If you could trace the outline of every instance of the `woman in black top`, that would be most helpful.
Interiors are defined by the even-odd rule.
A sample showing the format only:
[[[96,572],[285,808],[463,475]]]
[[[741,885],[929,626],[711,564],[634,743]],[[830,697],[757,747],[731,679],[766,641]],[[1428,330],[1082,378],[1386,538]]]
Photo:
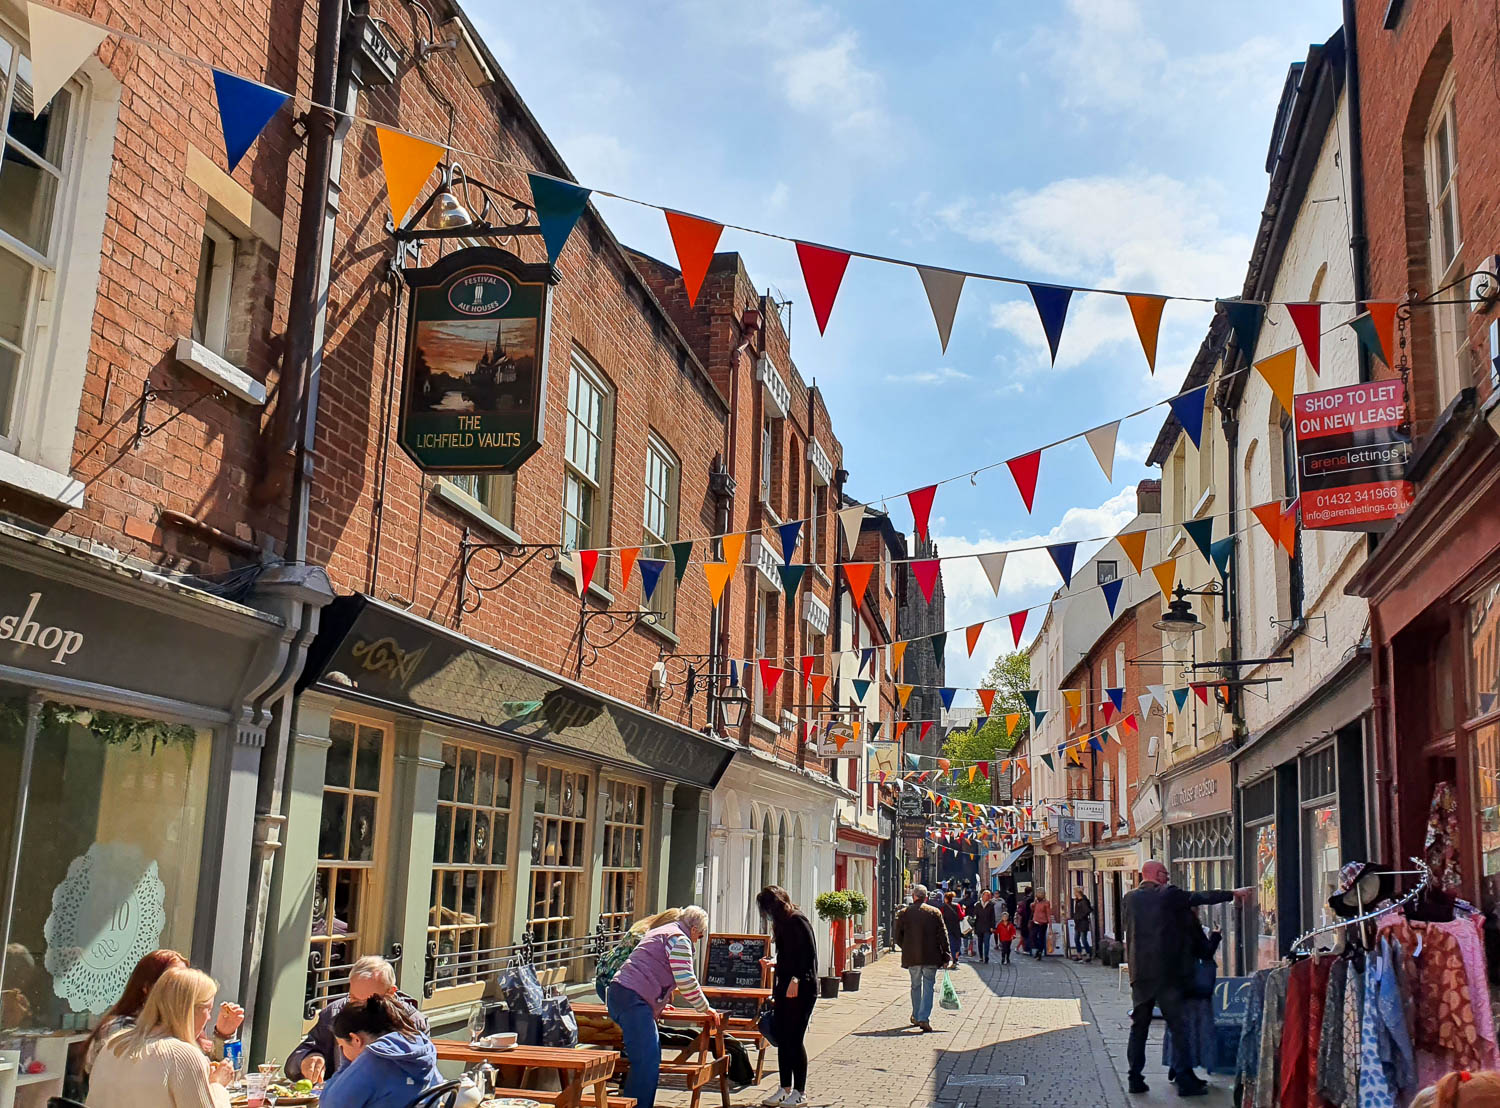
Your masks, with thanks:
[[[780,1088],[761,1103],[769,1108],[791,1108],[804,1104],[808,1062],[804,1041],[817,993],[817,961],[816,938],[810,921],[792,902],[784,889],[773,885],[765,888],[756,896],[760,913],[771,921],[776,958],[773,986],[773,1028],[780,1069]]]
[[[948,934],[950,949],[950,959],[949,968],[956,968],[962,948],[962,940],[960,924],[963,917],[960,912],[955,893],[951,890],[946,892],[940,910],[943,916]]]

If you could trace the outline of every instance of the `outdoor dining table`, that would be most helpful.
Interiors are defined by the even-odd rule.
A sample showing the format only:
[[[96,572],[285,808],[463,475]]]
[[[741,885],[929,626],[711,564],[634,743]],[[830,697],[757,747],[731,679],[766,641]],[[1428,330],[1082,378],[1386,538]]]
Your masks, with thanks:
[[[547,1094],[547,1100],[561,1108],[578,1108],[586,1102],[586,1090],[592,1087],[594,1108],[608,1108],[609,1094],[607,1083],[621,1055],[617,1050],[522,1046],[503,1051],[477,1049],[467,1041],[439,1039],[434,1042],[438,1059],[473,1064],[487,1062],[501,1072],[507,1085],[518,1088],[524,1086],[524,1073],[554,1071],[562,1088],[558,1094]]]
[[[692,1107],[696,1108],[702,1091],[711,1081],[718,1080],[723,1108],[731,1108],[727,1075],[728,1061],[725,1044],[725,1030],[723,1024],[710,1028],[712,1013],[690,1008],[668,1006],[657,1016],[660,1025],[686,1025],[694,1030],[692,1040],[673,1057],[662,1061],[660,1072],[664,1078],[676,1077],[684,1081],[692,1094]],[[618,1039],[619,1032],[610,1019],[606,1005],[574,1001],[571,1008],[579,1022],[580,1036],[585,1038],[603,1032],[613,1041]]]

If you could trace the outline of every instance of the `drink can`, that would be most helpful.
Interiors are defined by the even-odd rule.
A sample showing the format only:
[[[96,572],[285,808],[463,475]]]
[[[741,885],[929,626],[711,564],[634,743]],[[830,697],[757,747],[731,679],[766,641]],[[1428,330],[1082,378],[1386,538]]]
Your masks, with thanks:
[[[233,1040],[224,1042],[224,1060],[229,1063],[237,1074],[243,1073],[243,1042],[239,1040]]]

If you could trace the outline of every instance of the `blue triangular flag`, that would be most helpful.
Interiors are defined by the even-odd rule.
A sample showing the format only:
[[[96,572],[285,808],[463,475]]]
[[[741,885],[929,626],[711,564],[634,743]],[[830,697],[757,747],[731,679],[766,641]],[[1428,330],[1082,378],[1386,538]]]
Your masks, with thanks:
[[[987,726],[989,720],[989,716],[980,716],[976,718],[975,731],[977,732],[983,730],[985,726]]]
[[[1047,710],[1033,712],[1034,726],[1034,731],[1039,731],[1048,712]]]
[[[736,687],[739,683],[739,678],[738,663],[733,659],[729,659],[728,664],[729,684]]]
[[[1106,582],[1100,587],[1106,600],[1111,617],[1114,616],[1117,602],[1123,583],[1122,579],[1117,578],[1114,580]]]
[[[946,631],[931,636],[931,644],[937,664],[942,665],[947,635]]]
[[[1116,711],[1123,711],[1123,706],[1125,694],[1125,687],[1112,687],[1105,690]]]
[[[1190,391],[1170,398],[1169,403],[1171,410],[1189,437],[1195,448],[1199,447],[1202,433],[1206,395],[1208,386],[1204,385]]]
[[[562,249],[581,216],[588,202],[590,190],[569,182],[534,173],[528,175],[540,231],[546,247],[549,264],[555,264]]]
[[[1172,689],[1172,694],[1176,703],[1176,708],[1180,713],[1184,708],[1190,694],[1190,687],[1182,687]]]
[[[918,769],[920,765],[919,756],[912,753],[907,753],[905,756],[912,769]]]
[[[1204,519],[1186,521],[1181,524],[1182,528],[1196,544],[1206,560],[1211,557],[1213,518],[1209,517]]]
[[[1227,576],[1229,561],[1234,549],[1234,536],[1230,535],[1213,543],[1210,548],[1210,556],[1221,577]]]
[[[867,695],[872,682],[870,680],[854,679],[851,682],[856,700],[863,701]]]
[[[636,564],[639,571],[643,596],[646,601],[650,601],[659,582],[660,577],[667,564],[666,560],[638,558]]]
[[[778,528],[782,545],[784,563],[790,564],[798,539],[803,524],[801,520],[782,524]]]
[[[1262,304],[1237,300],[1221,300],[1216,304],[1225,310],[1236,339],[1238,349],[1247,362],[1253,360],[1258,335],[1263,321],[1265,309]]]
[[[1102,752],[1103,748],[1103,743],[1099,737],[1095,736],[1089,740],[1089,748],[1095,752]]]
[[[951,709],[956,692],[955,688],[944,687],[940,689],[940,697],[944,710]]]
[[[1065,587],[1070,585],[1077,545],[1076,541],[1048,545],[1047,550],[1064,581]]]
[[[1049,346],[1052,360],[1054,364],[1072,292],[1072,288],[1053,285],[1028,283],[1028,287],[1040,318]]]
[[[784,594],[789,604],[794,602],[797,591],[808,567],[806,563],[796,565],[783,565],[777,567],[780,576]]]
[[[1027,706],[1029,711],[1036,714],[1039,697],[1039,690],[1021,690],[1020,694]]]
[[[229,168],[232,172],[273,116],[290,97],[288,93],[214,68],[212,73]]]
[[[867,647],[862,650],[860,663],[858,672],[863,672],[869,666],[873,674],[873,664],[875,656],[875,648],[871,647]]]

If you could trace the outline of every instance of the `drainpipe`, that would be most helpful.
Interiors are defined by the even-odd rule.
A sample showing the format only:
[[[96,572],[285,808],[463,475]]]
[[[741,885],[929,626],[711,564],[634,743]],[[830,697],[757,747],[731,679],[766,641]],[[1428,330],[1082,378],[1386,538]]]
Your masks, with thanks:
[[[1357,43],[1357,23],[1356,0],[1343,0],[1342,8],[1345,45],[1345,81],[1350,136],[1349,149],[1349,180],[1351,236],[1349,242],[1352,270],[1354,298],[1362,302],[1368,294],[1368,251],[1364,199],[1362,119]],[[1369,353],[1363,344],[1358,344],[1359,380],[1365,382],[1372,380],[1372,367]]]

